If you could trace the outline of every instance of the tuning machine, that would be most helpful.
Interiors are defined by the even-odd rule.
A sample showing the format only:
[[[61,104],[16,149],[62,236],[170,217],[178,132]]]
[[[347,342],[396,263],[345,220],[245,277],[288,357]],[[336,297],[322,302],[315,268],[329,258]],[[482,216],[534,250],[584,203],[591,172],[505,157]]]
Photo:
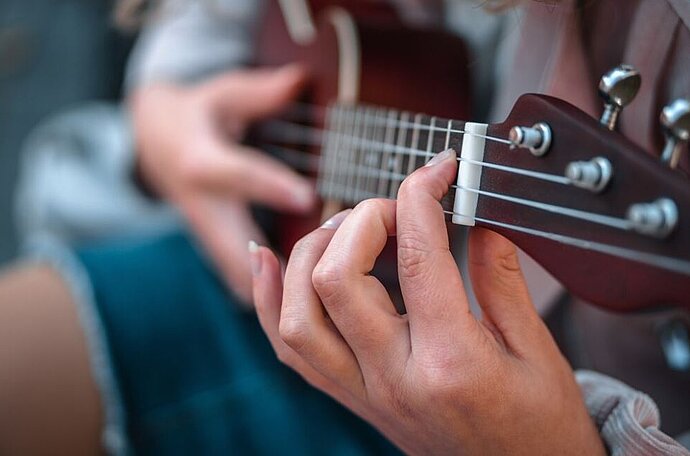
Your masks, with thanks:
[[[661,156],[661,161],[672,168],[676,167],[680,159],[683,149],[687,144],[690,139],[690,101],[683,99],[677,99],[667,106],[664,107],[660,116],[660,120],[666,140],[666,143]]]
[[[547,153],[550,147],[552,139],[552,134],[551,129],[547,123],[539,122],[531,127],[513,126],[509,133],[509,139],[512,143],[512,147],[525,148],[529,150],[534,156],[540,157]]]
[[[604,111],[600,119],[600,123],[604,125],[610,130],[615,130],[620,112],[626,106],[634,99],[638,92],[641,84],[641,77],[639,71],[630,65],[621,65],[608,72],[601,78],[598,89],[599,94],[604,101]]]
[[[630,206],[627,212],[627,218],[633,230],[641,234],[659,238],[666,238],[674,229],[678,223],[678,209],[673,200],[666,198],[661,198],[655,201],[647,203],[637,203]]]

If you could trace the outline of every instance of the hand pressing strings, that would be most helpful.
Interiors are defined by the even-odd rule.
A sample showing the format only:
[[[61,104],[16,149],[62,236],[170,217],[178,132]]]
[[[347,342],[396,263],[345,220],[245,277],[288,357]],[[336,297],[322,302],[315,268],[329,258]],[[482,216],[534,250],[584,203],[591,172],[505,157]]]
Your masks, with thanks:
[[[340,213],[301,240],[293,250],[283,282],[278,260],[269,249],[251,244],[254,297],[259,319],[279,358],[313,384],[370,422],[405,451],[414,454],[604,454],[604,448],[586,410],[572,372],[531,303],[513,245],[503,237],[481,228],[470,231],[469,265],[472,283],[484,316],[479,320],[471,313],[463,281],[450,251],[443,211],[439,202],[457,175],[456,154],[449,149],[404,180],[397,200],[373,199],[362,202],[352,210]],[[407,314],[399,315],[382,284],[369,274],[390,235],[397,235],[399,277]]]

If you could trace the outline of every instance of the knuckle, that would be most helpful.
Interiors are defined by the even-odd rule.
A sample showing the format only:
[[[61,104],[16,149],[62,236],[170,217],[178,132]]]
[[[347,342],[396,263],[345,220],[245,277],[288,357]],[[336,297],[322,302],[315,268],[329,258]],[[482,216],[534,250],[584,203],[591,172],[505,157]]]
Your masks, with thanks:
[[[426,247],[426,241],[414,232],[417,230],[412,230],[408,233],[398,237],[398,251],[399,273],[403,278],[414,278],[422,276],[426,273],[426,267],[431,253]]]
[[[337,263],[320,261],[315,268],[312,274],[312,284],[317,292],[325,301],[338,295],[344,286],[345,278],[345,267]]]
[[[279,325],[279,334],[284,343],[297,352],[302,351],[306,345],[311,341],[309,325],[302,318],[288,317],[286,318],[281,318]]]
[[[497,269],[512,273],[520,273],[521,269],[517,253],[514,249],[509,252],[501,253],[496,259],[495,266]]]

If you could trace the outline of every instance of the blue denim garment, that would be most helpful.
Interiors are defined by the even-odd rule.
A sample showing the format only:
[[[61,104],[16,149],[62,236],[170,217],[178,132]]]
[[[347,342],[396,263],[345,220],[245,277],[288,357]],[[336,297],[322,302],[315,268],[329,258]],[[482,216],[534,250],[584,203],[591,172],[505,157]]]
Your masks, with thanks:
[[[82,249],[76,253],[90,279],[98,314],[102,322],[125,415],[128,445],[136,454],[272,454],[326,454],[331,455],[398,454],[397,450],[372,428],[326,396],[311,387],[296,374],[278,362],[253,313],[241,311],[185,234],[177,233],[146,241],[126,242]]]

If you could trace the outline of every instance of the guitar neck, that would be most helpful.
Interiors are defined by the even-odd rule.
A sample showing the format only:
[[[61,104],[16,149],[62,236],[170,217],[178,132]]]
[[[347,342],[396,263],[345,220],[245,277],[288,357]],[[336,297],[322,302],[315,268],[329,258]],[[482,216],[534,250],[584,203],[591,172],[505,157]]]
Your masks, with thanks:
[[[318,190],[324,198],[352,204],[371,197],[395,198],[403,179],[439,152],[452,147],[459,155],[458,179],[444,201],[444,208],[454,224],[486,227],[504,234],[525,250],[557,277],[575,294],[606,307],[627,309],[674,303],[690,306],[690,218],[683,214],[690,208],[690,188],[684,178],[672,170],[659,166],[657,162],[619,134],[606,130],[589,116],[559,100],[541,96],[524,96],[517,104],[509,119],[501,124],[487,125],[361,105],[336,105],[327,110],[318,177]],[[545,120],[554,133],[550,151],[542,154],[516,147],[508,138],[512,126],[532,126]],[[566,172],[575,164],[591,165],[602,161],[610,167],[609,181],[600,186],[584,186]],[[568,258],[578,258],[579,262],[569,263]]]
[[[467,122],[364,105],[334,105],[327,110],[318,176],[318,191],[324,199],[340,201],[347,204],[355,204],[367,198],[395,198],[403,180],[416,169],[424,165],[438,152],[451,148],[461,152],[465,135]],[[451,192],[445,200],[451,211],[455,192]]]

